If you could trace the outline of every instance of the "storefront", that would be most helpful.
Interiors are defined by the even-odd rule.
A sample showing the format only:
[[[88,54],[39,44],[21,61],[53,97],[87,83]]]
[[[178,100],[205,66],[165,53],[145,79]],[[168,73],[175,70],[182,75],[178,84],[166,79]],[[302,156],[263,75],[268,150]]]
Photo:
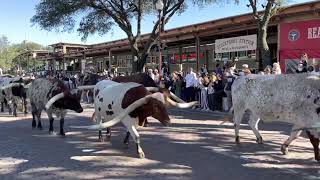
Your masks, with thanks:
[[[292,73],[296,72],[297,67],[300,60],[301,54],[307,53],[308,57],[308,66],[314,66],[316,71],[319,71],[320,59],[320,19],[315,20],[304,21],[289,23],[284,23],[280,24],[280,61],[281,67],[283,72],[288,73]]]

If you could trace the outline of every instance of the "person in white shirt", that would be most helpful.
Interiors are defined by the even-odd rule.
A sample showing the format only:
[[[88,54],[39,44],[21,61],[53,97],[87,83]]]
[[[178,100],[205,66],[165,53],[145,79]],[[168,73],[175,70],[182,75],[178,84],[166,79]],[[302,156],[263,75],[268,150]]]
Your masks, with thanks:
[[[3,75],[3,71],[1,67],[0,69],[0,73],[1,77]]]
[[[154,80],[156,84],[159,84],[160,82],[160,75],[158,71],[158,69],[154,69]]]
[[[272,74],[281,74],[281,69],[279,64],[277,63],[273,63]]]
[[[194,86],[196,82],[197,78],[196,79],[196,75],[193,71],[193,68],[190,68],[188,73],[185,78],[186,84],[186,98],[187,102],[188,102],[194,101],[195,93],[194,95],[195,91]]]

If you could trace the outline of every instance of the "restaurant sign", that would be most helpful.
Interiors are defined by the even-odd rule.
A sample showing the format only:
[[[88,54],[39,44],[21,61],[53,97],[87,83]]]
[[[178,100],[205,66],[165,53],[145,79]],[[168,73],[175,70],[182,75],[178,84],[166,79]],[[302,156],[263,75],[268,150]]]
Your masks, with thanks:
[[[219,53],[232,52],[241,51],[256,50],[257,46],[257,35],[255,34],[253,35],[242,36],[236,37],[221,39],[219,39],[215,41],[215,53]]]

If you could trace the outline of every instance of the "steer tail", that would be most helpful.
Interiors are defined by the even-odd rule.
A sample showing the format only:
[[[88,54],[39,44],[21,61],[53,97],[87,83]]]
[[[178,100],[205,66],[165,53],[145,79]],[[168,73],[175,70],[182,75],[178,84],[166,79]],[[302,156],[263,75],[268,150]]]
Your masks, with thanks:
[[[233,105],[228,112],[228,114],[224,117],[223,121],[218,125],[222,125],[227,122],[233,122],[233,112],[234,110]]]

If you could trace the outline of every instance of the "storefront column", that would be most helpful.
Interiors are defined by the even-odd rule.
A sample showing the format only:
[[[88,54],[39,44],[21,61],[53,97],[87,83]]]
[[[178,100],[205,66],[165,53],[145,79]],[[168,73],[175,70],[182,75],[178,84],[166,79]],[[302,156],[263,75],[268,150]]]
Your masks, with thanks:
[[[198,72],[199,71],[199,67],[200,55],[200,39],[198,35],[196,35],[196,71]]]
[[[66,65],[65,59],[63,56],[63,70],[64,74],[66,74],[66,70],[65,63]]]
[[[80,62],[80,67],[82,75],[83,74],[85,73],[86,61],[86,57],[85,53],[84,53],[82,58]]]
[[[180,45],[179,50],[179,68],[181,69],[178,69],[182,72],[183,71],[182,58],[182,48]]]
[[[109,65],[108,72],[111,73],[112,67],[112,52],[113,51],[109,50]]]

